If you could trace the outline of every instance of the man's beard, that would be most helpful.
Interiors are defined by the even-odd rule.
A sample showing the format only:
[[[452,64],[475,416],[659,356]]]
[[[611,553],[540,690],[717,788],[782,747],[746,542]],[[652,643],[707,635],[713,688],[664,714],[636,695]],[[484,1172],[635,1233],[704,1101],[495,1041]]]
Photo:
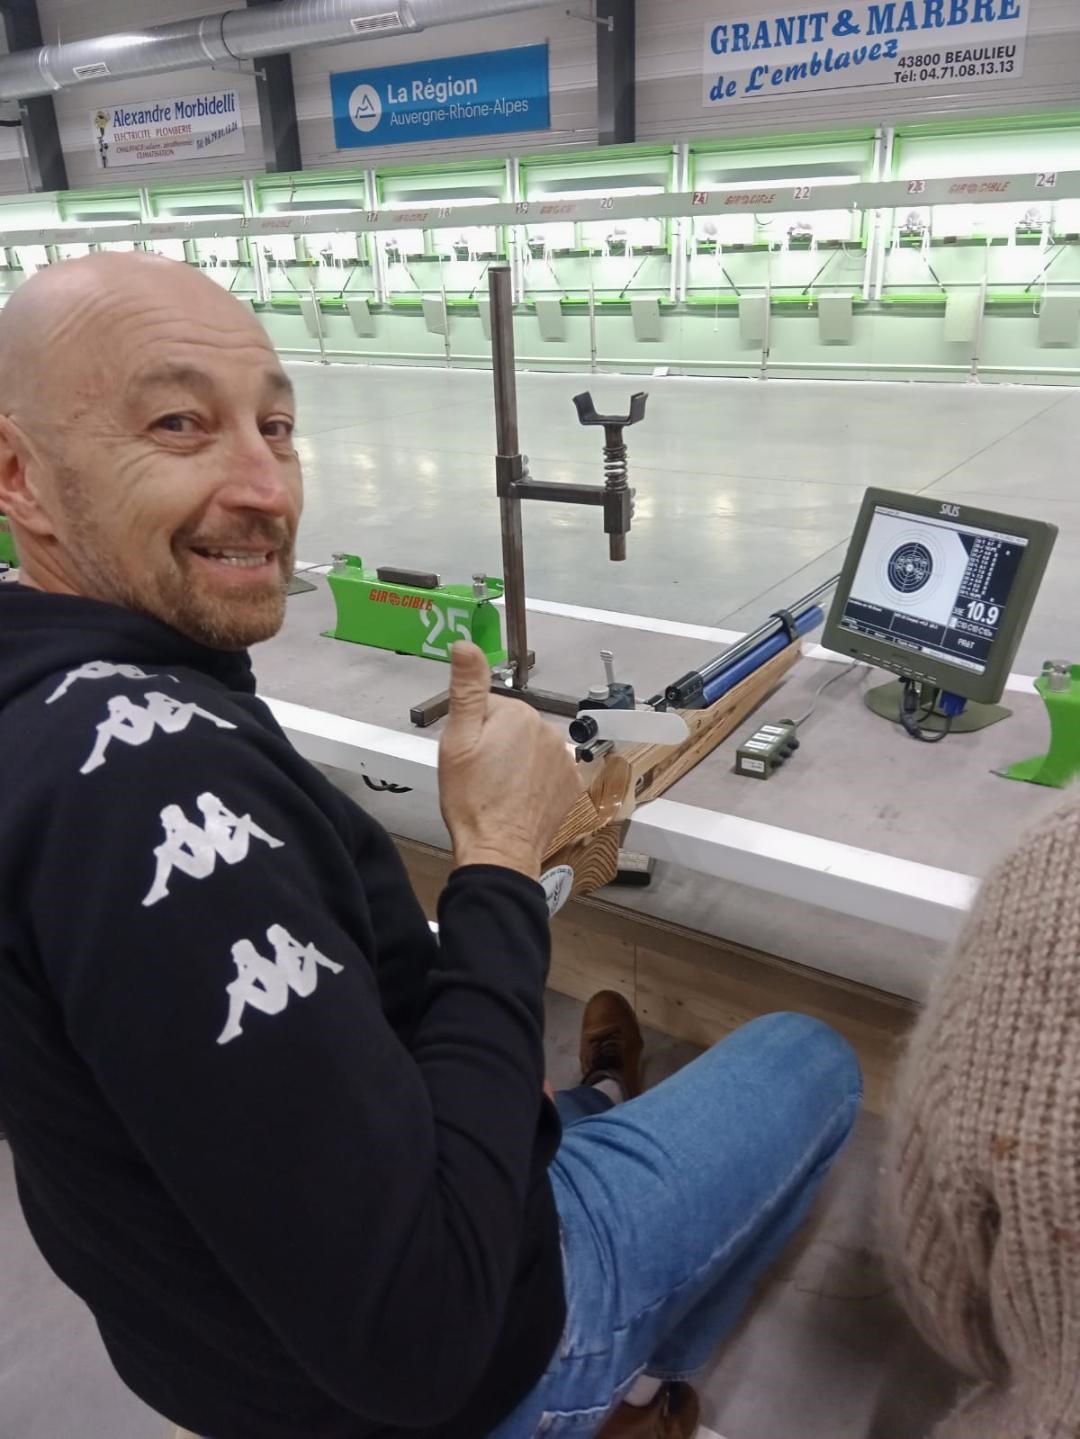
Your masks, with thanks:
[[[190,573],[190,564],[180,560],[178,569],[154,578],[157,591],[155,615],[191,639],[214,649],[239,650],[271,638],[279,632],[284,622],[288,588],[293,566],[291,545],[288,552],[281,551],[277,557],[281,568],[280,577],[271,588],[265,582],[253,584],[247,589],[234,585],[226,595],[200,588],[197,577]]]
[[[125,574],[117,564],[95,518],[78,476],[66,470],[61,479],[65,517],[70,538],[67,559],[79,578],[82,593],[162,621],[195,642],[219,650],[240,650],[273,637],[282,627],[294,559],[294,542],[281,543],[280,527],[275,525],[276,538],[267,541],[267,550],[276,549],[281,579],[272,586],[263,583],[252,584],[248,589],[234,584],[226,595],[217,593],[201,582],[188,547],[171,550],[172,566],[156,571],[149,569],[138,575]],[[264,524],[261,543],[269,526]]]

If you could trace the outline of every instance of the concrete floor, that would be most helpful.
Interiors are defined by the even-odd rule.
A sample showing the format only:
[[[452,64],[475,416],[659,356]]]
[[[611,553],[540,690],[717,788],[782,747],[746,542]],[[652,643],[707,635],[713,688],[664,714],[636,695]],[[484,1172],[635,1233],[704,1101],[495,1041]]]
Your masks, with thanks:
[[[864,486],[877,483],[1055,520],[1063,534],[1018,665],[1030,671],[1050,655],[1076,658],[1072,623],[1080,582],[1080,499],[1073,472],[1080,439],[1080,393],[1063,390],[649,379],[650,415],[630,437],[639,517],[626,566],[608,564],[596,513],[537,506],[527,515],[528,592],[540,598],[738,629],[837,570]],[[727,1439],[923,1439],[948,1403],[954,1381],[921,1346],[895,1308],[877,1252],[873,1221],[881,1125],[867,1120],[836,1170],[812,1228],[780,1267],[705,1384],[705,1420]],[[423,565],[453,580],[500,569],[490,377],[479,373],[295,367],[309,495],[300,550],[314,564],[345,548],[372,562]],[[0,1143],[0,1439],[163,1439],[167,1427],[129,1395],[112,1375],[86,1311],[57,1284],[33,1249],[18,1213],[8,1150]],[[520,380],[522,442],[538,478],[598,480],[600,448],[596,433],[579,430],[569,399],[579,389],[592,388],[599,407],[622,408],[637,381],[529,374]],[[548,1058],[555,1083],[571,1081],[579,1011],[571,1001],[551,997]],[[657,1040],[651,1076],[655,1080],[688,1057],[685,1048]]]
[[[1051,520],[1063,531],[1020,657],[1020,668],[1037,669],[1050,654],[1069,654],[1072,583],[1080,550],[1080,497],[1073,464],[1080,441],[1080,391],[1055,389],[671,378],[648,379],[530,374],[518,377],[521,445],[536,478],[597,483],[602,475],[600,432],[579,427],[570,399],[580,390],[591,389],[599,409],[624,410],[634,388],[650,392],[646,422],[628,432],[632,481],[638,490],[636,524],[626,564],[610,564],[596,510],[535,504],[526,508],[527,589],[531,597],[710,625],[745,627],[838,571],[864,489],[874,484]],[[315,563],[346,547],[373,564],[399,564],[438,570],[446,580],[467,580],[475,570],[502,572],[495,485],[492,377],[484,372],[291,366],[299,390],[301,447],[309,488],[300,554]]]

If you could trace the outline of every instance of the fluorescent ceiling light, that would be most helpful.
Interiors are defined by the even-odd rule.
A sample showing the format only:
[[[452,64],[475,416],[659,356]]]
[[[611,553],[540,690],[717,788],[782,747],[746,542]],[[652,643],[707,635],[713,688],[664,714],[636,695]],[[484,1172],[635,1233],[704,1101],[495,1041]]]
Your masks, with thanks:
[[[543,192],[529,196],[533,202],[546,201],[572,201],[582,199],[593,199],[613,197],[620,198],[660,195],[666,193],[663,185],[623,186],[614,185],[610,187],[568,191],[559,191]]]
[[[67,218],[85,224],[113,224],[140,223],[140,213],[114,210],[112,211],[72,211]]]
[[[332,214],[354,213],[367,208],[359,198],[343,197],[338,199],[322,201],[314,200],[299,201],[295,200],[275,203],[268,206],[268,213],[287,213],[299,215]]]
[[[614,193],[636,194],[641,193],[659,193],[664,190],[665,175],[660,170],[613,173],[607,176],[602,170],[596,174],[574,179],[553,177],[543,180],[530,187],[530,198],[548,193],[598,195],[603,196]]]
[[[455,208],[504,203],[501,196],[484,194],[464,196],[409,196],[384,199],[382,209],[411,209],[420,207],[433,208]]]
[[[175,206],[162,206],[160,214],[169,218],[211,220],[243,217],[244,213],[243,207],[203,206],[197,205],[187,206],[177,205]]]
[[[186,216],[167,211],[164,211],[161,215],[147,222],[151,224],[187,220],[192,223],[210,221],[234,222],[241,217],[239,212],[211,212],[203,214]]]
[[[817,187],[833,185],[846,185],[860,183],[862,176],[855,174],[822,176],[786,176],[774,179],[748,179],[736,181],[715,182],[705,187],[709,190],[722,192],[791,187]]]

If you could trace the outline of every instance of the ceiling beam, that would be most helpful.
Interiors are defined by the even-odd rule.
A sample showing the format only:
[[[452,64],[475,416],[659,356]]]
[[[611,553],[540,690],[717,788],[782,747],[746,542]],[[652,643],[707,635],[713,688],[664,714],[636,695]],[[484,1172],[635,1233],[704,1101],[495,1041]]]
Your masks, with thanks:
[[[27,152],[30,186],[35,191],[46,193],[69,188],[65,161],[59,135],[54,102],[52,96],[42,96],[19,102],[19,114]],[[0,0],[0,19],[9,52],[39,49],[44,43],[36,0]]]
[[[302,164],[291,55],[286,54],[260,57],[255,63],[256,84],[266,170],[271,173],[300,171]],[[280,0],[247,0],[248,8],[278,3]]]
[[[598,22],[598,121],[599,141],[601,145],[629,144],[636,140],[636,0],[598,0],[596,11]]]

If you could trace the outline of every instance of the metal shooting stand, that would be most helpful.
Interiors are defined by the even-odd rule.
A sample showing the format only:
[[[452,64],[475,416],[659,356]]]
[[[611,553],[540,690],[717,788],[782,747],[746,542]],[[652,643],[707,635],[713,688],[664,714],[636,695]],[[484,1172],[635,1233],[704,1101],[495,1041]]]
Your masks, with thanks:
[[[612,561],[626,560],[626,541],[634,514],[634,493],[629,484],[624,429],[644,419],[647,393],[633,395],[628,417],[599,416],[588,392],[574,398],[581,424],[605,428],[604,464],[606,482],[601,486],[536,481],[529,475],[527,459],[520,453],[510,266],[491,266],[489,281],[497,441],[496,474],[501,516],[508,660],[506,666],[493,673],[493,692],[525,701],[541,711],[574,718],[581,707],[581,698],[531,688],[528,677],[535,660],[528,647],[521,502],[531,500],[602,507]],[[449,692],[444,692],[411,709],[410,718],[416,727],[427,727],[445,716],[449,708]]]

